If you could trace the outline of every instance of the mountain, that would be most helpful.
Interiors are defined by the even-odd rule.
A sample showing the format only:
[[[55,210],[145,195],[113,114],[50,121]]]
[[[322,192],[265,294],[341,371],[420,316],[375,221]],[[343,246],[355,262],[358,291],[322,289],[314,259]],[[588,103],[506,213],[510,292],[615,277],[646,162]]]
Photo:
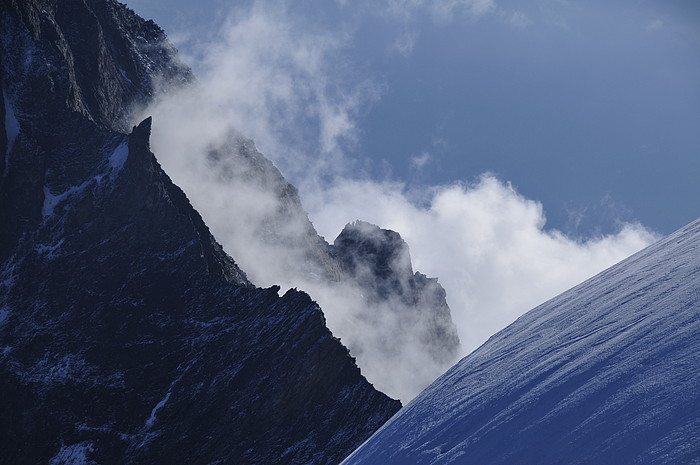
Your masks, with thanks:
[[[253,142],[232,130],[222,141],[211,143],[206,150],[206,176],[182,176],[183,187],[189,192],[197,192],[205,182],[209,186],[207,192],[197,196],[208,200],[196,204],[225,247],[246,271],[252,282],[265,286],[276,284],[308,291],[323,307],[330,328],[350,350],[367,378],[382,391],[406,401],[410,400],[459,359],[460,343],[444,290],[437,280],[413,271],[409,248],[399,234],[362,221],[356,221],[347,225],[331,245],[319,235],[305,212],[297,189],[286,180],[272,162],[258,151]],[[177,100],[177,93],[173,93],[171,99]],[[226,202],[216,201],[221,196]]]
[[[700,463],[700,269],[700,219],[642,251],[522,316],[444,374],[355,451],[343,464],[455,464],[472,463],[505,464],[599,464],[626,463],[683,464]]]
[[[364,221],[358,220],[345,226],[333,243],[331,253],[339,264],[345,279],[354,282],[363,292],[364,301],[368,304],[357,311],[357,318],[375,324],[377,318],[370,312],[377,312],[378,308],[384,313],[400,312],[395,325],[386,329],[395,333],[390,337],[384,332],[374,333],[375,337],[398,347],[416,346],[421,348],[427,358],[420,362],[440,370],[433,378],[444,371],[455,360],[460,346],[456,328],[452,321],[444,290],[435,278],[429,278],[422,273],[413,271],[408,245],[397,232],[380,228]],[[383,363],[388,367],[400,365],[400,360]],[[374,340],[372,346],[378,346],[382,341]],[[417,378],[417,370],[412,373]]]
[[[399,409],[400,404],[374,389],[361,374],[345,347],[327,329],[323,312],[307,294],[292,289],[279,297],[279,287],[255,288],[235,260],[226,254],[180,188],[173,184],[150,150],[150,118],[131,128],[128,123],[132,108],[149,103],[159,78],[182,84],[193,79],[157,26],[113,0],[2,0],[0,55],[1,70],[0,193],[0,407],[1,463],[99,464],[174,463],[295,463],[336,464]]]

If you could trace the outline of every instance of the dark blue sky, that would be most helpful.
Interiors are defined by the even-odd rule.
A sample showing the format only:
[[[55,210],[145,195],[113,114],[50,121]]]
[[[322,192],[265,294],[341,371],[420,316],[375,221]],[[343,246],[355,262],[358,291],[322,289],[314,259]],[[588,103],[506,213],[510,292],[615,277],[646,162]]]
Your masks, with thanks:
[[[287,8],[288,13],[305,19],[309,28],[337,31],[348,40],[342,52],[348,71],[339,86],[362,79],[372,80],[382,91],[356,114],[357,140],[348,150],[350,156],[364,160],[372,177],[398,179],[411,187],[473,180],[486,171],[512,183],[523,196],[543,203],[549,226],[579,237],[616,230],[620,221],[637,221],[661,233],[668,233],[697,218],[700,207],[700,11],[696,2],[670,1],[626,1],[618,2],[549,0],[526,2],[462,0],[440,9],[440,2],[386,0],[378,3],[309,1]],[[193,39],[202,40],[228,12],[225,2],[170,2],[167,7],[154,0],[134,0],[127,3],[143,16],[155,19],[187,52]],[[182,41],[183,30],[192,34]]]

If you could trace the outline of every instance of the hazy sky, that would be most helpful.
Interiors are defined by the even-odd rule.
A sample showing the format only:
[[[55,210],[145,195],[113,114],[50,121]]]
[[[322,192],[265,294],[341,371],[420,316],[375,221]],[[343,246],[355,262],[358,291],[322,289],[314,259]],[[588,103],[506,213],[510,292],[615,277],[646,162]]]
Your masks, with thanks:
[[[486,171],[513,185],[521,195],[543,203],[547,226],[581,239],[617,230],[621,222],[637,221],[659,233],[669,233],[697,217],[700,207],[700,7],[693,1],[583,1],[549,0],[522,2],[498,0],[387,0],[379,2],[346,1],[254,2],[132,0],[127,3],[140,14],[161,24],[196,69],[207,64],[197,60],[204,44],[217,40],[217,31],[226,21],[235,22],[261,3],[323,40],[335,40],[327,52],[336,74],[325,71],[324,92],[334,98],[351,95],[335,123],[346,125],[328,139],[355,163],[353,167],[374,179],[400,181],[410,188],[474,181]],[[296,118],[294,126],[286,128],[291,143],[308,152],[333,150],[309,143],[319,131],[317,119]],[[257,141],[293,182],[300,183],[279,153]]]

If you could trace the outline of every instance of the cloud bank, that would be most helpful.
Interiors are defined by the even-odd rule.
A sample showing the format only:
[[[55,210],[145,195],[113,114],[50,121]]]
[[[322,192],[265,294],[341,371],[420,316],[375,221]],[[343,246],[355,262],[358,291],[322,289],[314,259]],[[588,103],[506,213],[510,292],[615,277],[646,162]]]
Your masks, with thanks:
[[[475,183],[438,186],[429,190],[427,203],[417,204],[402,184],[380,183],[369,181],[344,180],[307,201],[313,223],[321,234],[332,234],[349,218],[359,217],[387,228],[399,231],[410,246],[414,267],[430,276],[437,276],[448,293],[447,297],[466,354],[474,349],[495,332],[506,326],[526,311],[603,270],[644,247],[656,239],[655,235],[638,224],[623,224],[617,234],[595,237],[582,241],[568,237],[561,232],[545,230],[545,215],[541,204],[523,197],[510,185],[486,173]]]
[[[278,194],[267,189],[253,171],[240,173],[241,166],[212,157],[212,148],[241,152],[240,133],[255,140],[258,147],[299,187],[302,201],[317,230],[331,241],[347,223],[359,218],[399,232],[410,246],[414,269],[438,278],[445,289],[465,354],[527,310],[622,259],[653,241],[656,237],[640,225],[622,224],[617,234],[577,240],[556,231],[546,230],[543,205],[525,198],[506,182],[487,174],[471,182],[409,190],[402,182],[372,180],[361,172],[362,161],[349,159],[345,150],[358,136],[356,120],[381,93],[382,86],[363,76],[344,58],[343,49],[352,41],[352,31],[339,26],[332,30],[315,28],[299,16],[255,2],[250,8],[236,11],[213,43],[203,46],[194,63],[199,82],[185,89],[162,88],[157,102],[134,117],[153,115],[152,149],[169,175],[182,187],[218,239],[258,286],[279,285],[307,290],[325,311],[330,329],[352,348],[365,375],[380,389],[407,402],[445,368],[430,366],[416,337],[404,337],[392,356],[377,356],[381,344],[401,323],[393,321],[358,322],[351,310],[362,304],[355,287],[328,287],[313,278],[315,271],[294,243],[306,227],[303,221],[269,225],[281,207]],[[484,14],[494,5],[488,1],[449,1],[442,5],[448,10],[460,7],[470,14]],[[422,2],[389,2],[400,7],[417,8]],[[428,154],[413,161],[418,168],[430,162]],[[232,184],[232,178],[251,180]]]

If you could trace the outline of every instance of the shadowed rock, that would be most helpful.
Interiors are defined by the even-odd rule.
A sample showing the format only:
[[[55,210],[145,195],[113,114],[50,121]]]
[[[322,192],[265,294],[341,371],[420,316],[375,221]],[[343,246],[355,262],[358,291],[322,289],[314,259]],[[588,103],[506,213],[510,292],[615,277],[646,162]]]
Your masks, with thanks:
[[[322,311],[305,293],[292,290],[278,297],[279,288],[260,289],[253,286],[233,259],[224,252],[185,195],[162,170],[149,146],[150,118],[122,133],[130,105],[147,103],[157,73],[181,82],[190,79],[189,71],[178,63],[161,30],[115,1],[52,1],[2,2],[2,55],[3,121],[18,120],[19,132],[3,131],[0,188],[0,424],[3,460],[9,463],[201,463],[337,463],[399,409],[400,404],[375,390],[364,378],[345,348],[327,329]]]

